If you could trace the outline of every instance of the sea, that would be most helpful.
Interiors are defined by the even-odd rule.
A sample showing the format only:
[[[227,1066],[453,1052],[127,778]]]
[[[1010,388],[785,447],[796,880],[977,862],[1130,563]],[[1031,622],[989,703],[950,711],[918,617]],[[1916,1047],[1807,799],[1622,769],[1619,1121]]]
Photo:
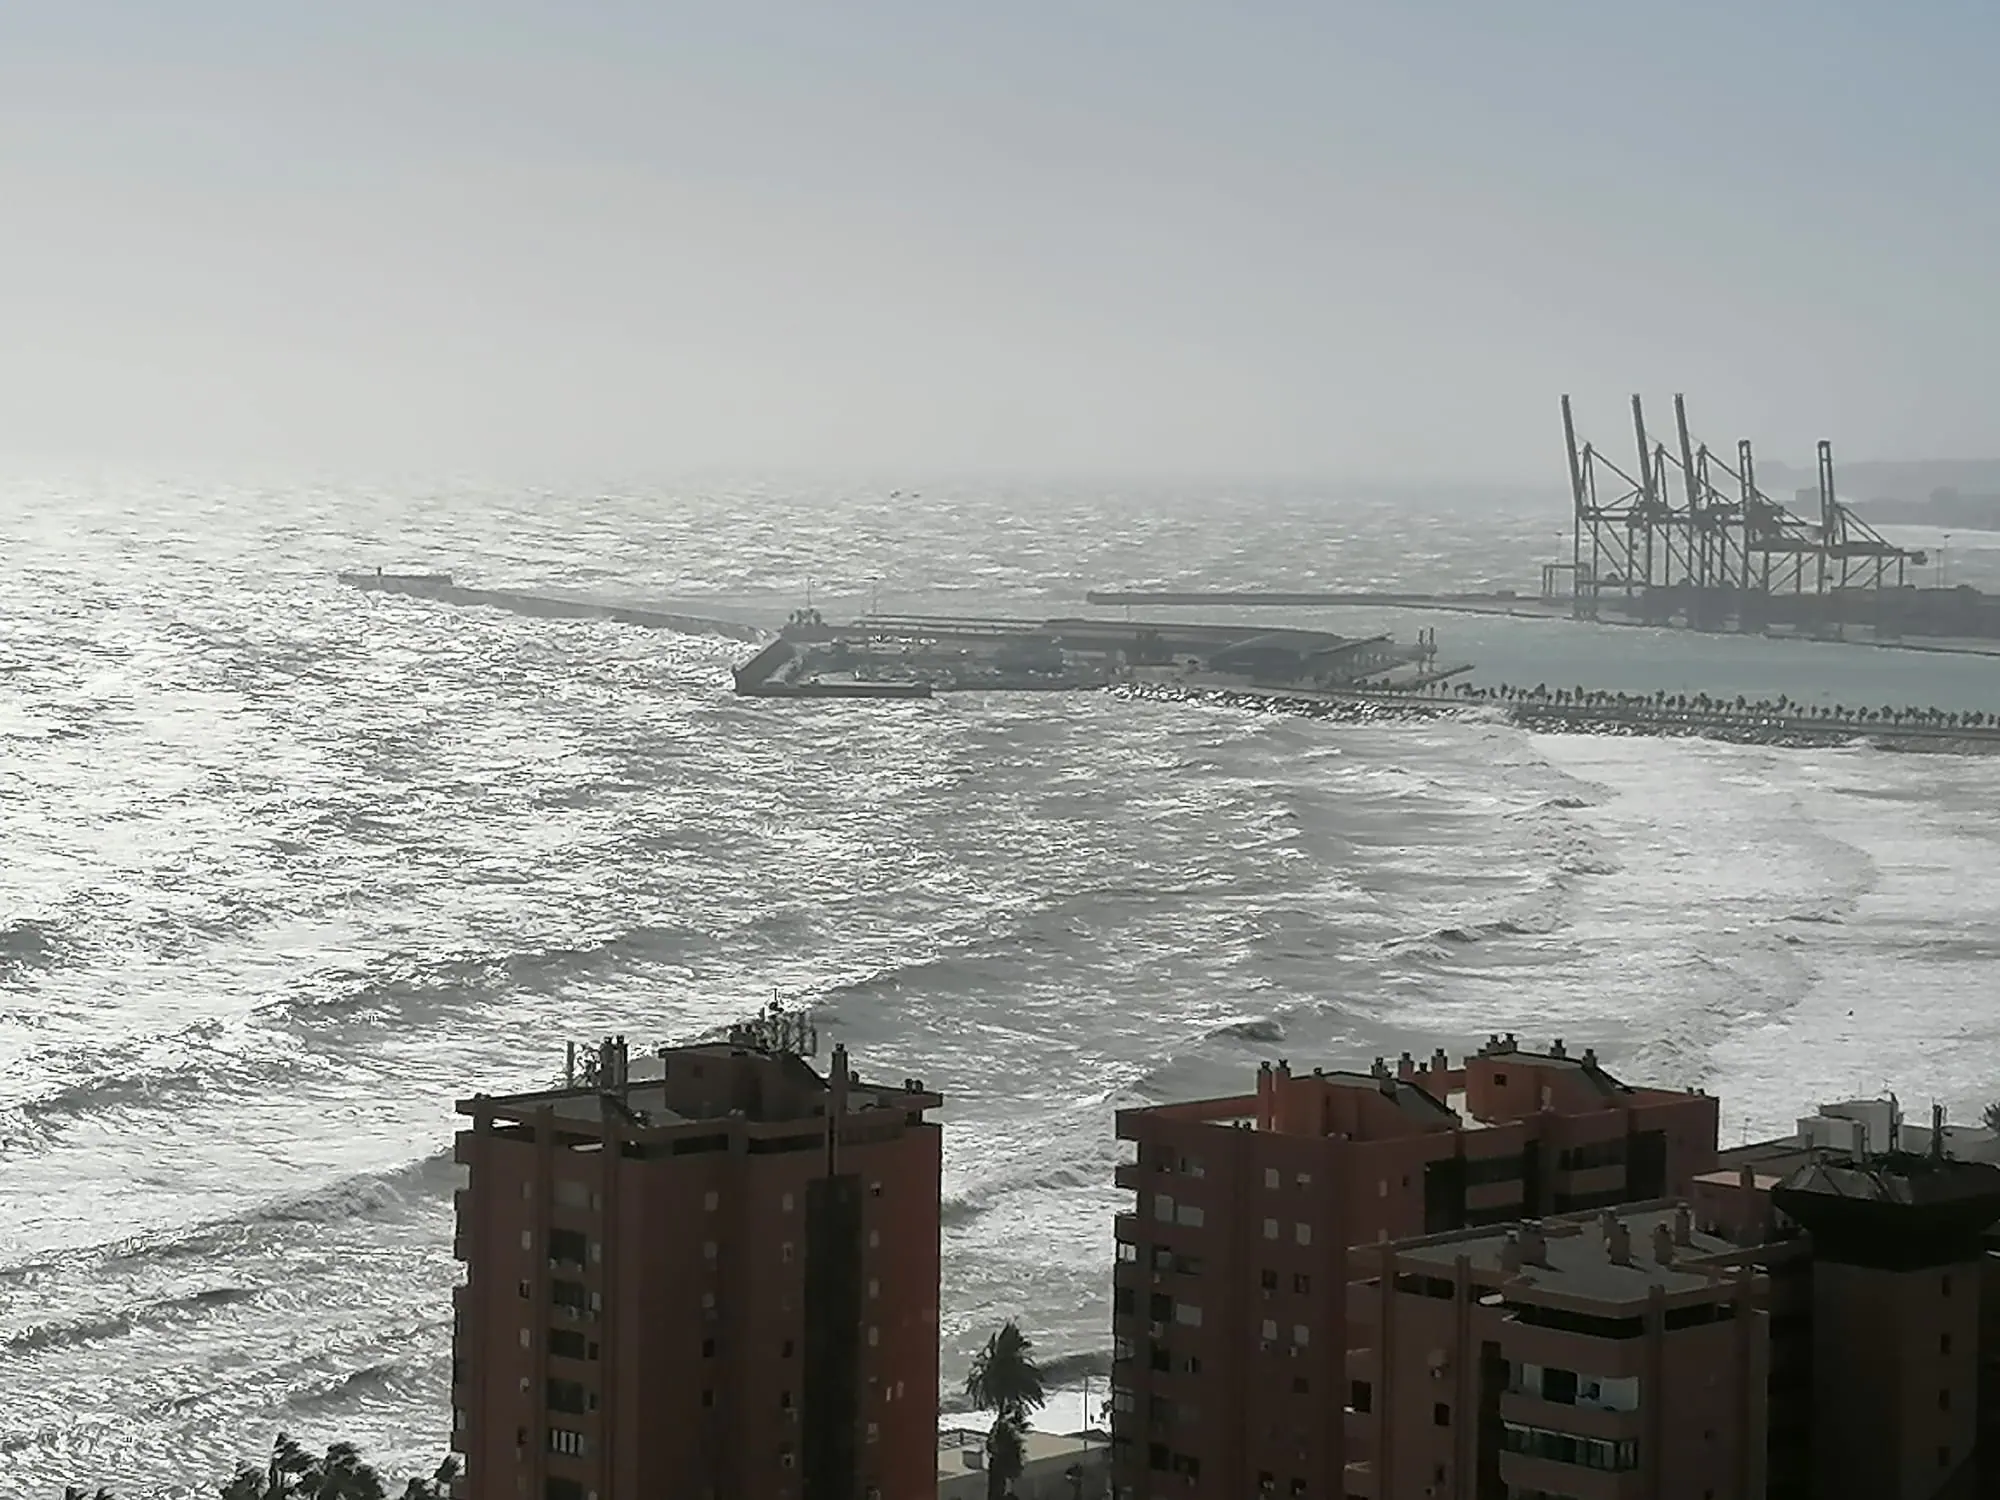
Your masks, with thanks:
[[[1348,1067],[1403,1051],[1470,1050],[1495,1031],[1589,1046],[1626,1079],[1717,1093],[1725,1143],[1782,1132],[1820,1101],[1895,1090],[1912,1117],[1970,1118],[2000,1093],[2000,759],[1527,733],[1490,717],[1371,726],[1099,694],[952,696],[921,703],[746,702],[729,691],[740,641],[363,594],[336,582],[341,568],[448,569],[464,582],[780,619],[792,608],[1080,614],[1087,589],[1122,586],[1537,590],[1540,565],[1566,551],[1564,494],[1234,485],[704,480],[262,482],[33,470],[0,489],[0,1496],[108,1483],[121,1498],[207,1494],[283,1430],[312,1445],[352,1439],[395,1480],[433,1468],[448,1444],[454,1101],[550,1083],[569,1043],[619,1031],[643,1047],[703,1037],[775,999],[809,1007],[866,1076],[920,1076],[945,1095],[943,1383],[953,1398],[972,1348],[1017,1317],[1060,1386],[1077,1393],[1108,1352],[1116,1109],[1249,1088],[1259,1060]],[[1574,623],[1368,611],[1293,611],[1260,617],[1354,633],[1427,629],[1481,681],[2000,710],[2000,660]],[[2000,538],[1955,536],[1951,580],[2000,582]]]

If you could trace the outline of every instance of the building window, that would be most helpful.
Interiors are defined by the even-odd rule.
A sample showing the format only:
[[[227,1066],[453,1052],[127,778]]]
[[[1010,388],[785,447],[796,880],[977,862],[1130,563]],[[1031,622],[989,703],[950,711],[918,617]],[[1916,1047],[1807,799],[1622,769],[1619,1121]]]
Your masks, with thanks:
[[[880,1240],[879,1230],[871,1229],[868,1236],[868,1244],[870,1248],[879,1248]]]
[[[1445,1484],[1447,1479],[1447,1469],[1445,1463],[1439,1462],[1434,1464],[1433,1471],[1433,1479],[1435,1484],[1441,1486]]]
[[[519,1338],[520,1347],[524,1349],[530,1348],[532,1337],[530,1329],[524,1327],[520,1329]]]
[[[1264,1184],[1267,1189],[1277,1189],[1281,1182],[1281,1176],[1277,1168],[1266,1168],[1264,1174]]]
[[[871,1325],[867,1330],[867,1343],[870,1348],[879,1347],[879,1328]]]
[[[1372,1408],[1372,1387],[1369,1382],[1357,1380],[1351,1382],[1348,1409],[1358,1414],[1368,1414]]]
[[[1136,1263],[1138,1259],[1138,1246],[1130,1241],[1117,1241],[1116,1250],[1116,1258],[1119,1263],[1124,1264]]]
[[[781,1350],[781,1357],[789,1359],[794,1356],[795,1345],[793,1339],[787,1338],[782,1341]]]
[[[524,1251],[533,1251],[533,1229],[524,1229],[521,1233],[521,1246]]]
[[[1493,1081],[1496,1086],[1504,1087],[1507,1082],[1507,1074],[1504,1072],[1495,1072],[1493,1076]]]
[[[879,1180],[873,1180],[870,1184],[869,1192],[871,1197],[878,1198],[883,1197],[883,1183]]]
[[[1309,1188],[1312,1182],[1311,1172],[1301,1171],[1296,1174],[1295,1182],[1298,1188],[1302,1189]]]
[[[555,1186],[555,1201],[561,1206],[577,1208],[585,1208],[589,1201],[588,1187],[584,1182],[575,1180],[559,1180]]]
[[[1310,1333],[1308,1325],[1302,1324],[1294,1324],[1292,1331],[1292,1341],[1295,1346],[1304,1347],[1309,1343]]]
[[[1279,1236],[1279,1222],[1274,1218],[1265,1218],[1263,1226],[1264,1237],[1268,1240],[1276,1240]]]
[[[1952,1339],[1950,1334],[1947,1333],[1940,1336],[1940,1353],[1944,1355],[1949,1355],[1952,1351]]]
[[[525,1200],[531,1200],[533,1196],[533,1185],[532,1180],[524,1180],[521,1185],[522,1189],[521,1197]]]
[[[548,1447],[550,1452],[572,1456],[581,1456],[584,1451],[584,1438],[582,1433],[571,1430],[551,1427],[548,1432]]]
[[[716,1340],[712,1338],[704,1338],[701,1343],[701,1354],[703,1358],[714,1358],[716,1351]]]
[[[523,1280],[518,1283],[518,1292],[521,1299],[532,1299],[532,1285],[530,1281]]]
[[[1434,1403],[1433,1412],[1433,1422],[1436,1427],[1444,1428],[1451,1426],[1451,1412],[1448,1403]]]
[[[879,1429],[877,1423],[869,1422],[867,1426],[865,1439],[868,1444],[875,1444],[879,1438]]]
[[[1178,1160],[1176,1169],[1179,1173],[1199,1179],[1205,1177],[1205,1168],[1200,1159],[1182,1155]]]
[[[1265,1319],[1262,1324],[1261,1336],[1266,1342],[1275,1341],[1278,1334],[1276,1319]]]
[[[1295,1239],[1300,1246],[1310,1245],[1312,1241],[1311,1226],[1304,1222],[1297,1222],[1295,1226]]]
[[[1202,1370],[1202,1363],[1200,1357],[1195,1355],[1188,1355],[1183,1358],[1181,1368],[1182,1373],[1188,1375],[1199,1375]]]
[[[1261,1272],[1260,1281],[1264,1291],[1276,1291],[1278,1284],[1278,1273],[1271,1269],[1266,1269]]]
[[[880,1283],[878,1278],[870,1278],[868,1283],[867,1294],[870,1299],[874,1299],[879,1298]]]
[[[793,1407],[793,1397],[790,1390],[780,1392],[779,1409],[790,1411]]]
[[[1154,1215],[1157,1220],[1163,1222],[1172,1222],[1174,1218],[1175,1206],[1173,1198],[1166,1194],[1154,1194]]]
[[[1185,1227],[1202,1227],[1204,1222],[1204,1211],[1199,1206],[1184,1203],[1176,1210],[1176,1222]]]
[[[1296,1294],[1309,1294],[1311,1290],[1311,1277],[1304,1273],[1296,1273],[1293,1278],[1293,1289]]]
[[[1261,1492],[1272,1492],[1275,1488],[1275,1476],[1269,1471],[1259,1471],[1258,1478],[1258,1487]]]
[[[1294,1376],[1292,1384],[1293,1393],[1300,1395],[1310,1394],[1310,1383],[1308,1378],[1304,1376]]]
[[[710,1290],[702,1292],[701,1305],[704,1311],[712,1312],[717,1307],[716,1295],[714,1291]]]
[[[719,1192],[711,1189],[704,1194],[704,1211],[715,1212],[719,1206]]]
[[[1307,1494],[1307,1483],[1305,1479],[1296,1477],[1291,1480],[1290,1493],[1295,1496],[1303,1496]]]
[[[713,1388],[704,1388],[701,1393],[701,1406],[706,1409],[712,1409],[715,1404],[715,1394]]]
[[[1199,1305],[1186,1302],[1176,1302],[1174,1306],[1174,1320],[1185,1326],[1200,1327],[1202,1323],[1202,1311]]]
[[[786,1192],[781,1195],[781,1212],[790,1213],[794,1211],[795,1200],[793,1192]]]
[[[781,1244],[781,1260],[786,1263],[792,1262],[794,1258],[794,1243],[788,1241]]]

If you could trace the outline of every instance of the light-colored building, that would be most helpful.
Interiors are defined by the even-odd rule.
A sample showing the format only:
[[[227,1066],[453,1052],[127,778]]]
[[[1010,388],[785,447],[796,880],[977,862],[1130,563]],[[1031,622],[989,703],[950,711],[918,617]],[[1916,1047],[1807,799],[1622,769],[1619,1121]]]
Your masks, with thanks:
[[[1010,1488],[1017,1500],[1101,1500],[1109,1494],[1108,1440],[1100,1434],[1063,1435],[1030,1430],[1024,1437],[1025,1461],[1023,1473]],[[938,1444],[938,1500],[986,1500],[988,1478],[985,1466],[986,1433],[984,1429],[941,1429]]]

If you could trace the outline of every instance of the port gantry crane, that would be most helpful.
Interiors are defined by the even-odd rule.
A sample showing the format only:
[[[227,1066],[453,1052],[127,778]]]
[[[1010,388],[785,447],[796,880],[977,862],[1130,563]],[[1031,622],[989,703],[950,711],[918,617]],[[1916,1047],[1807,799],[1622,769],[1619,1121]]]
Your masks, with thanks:
[[[1630,398],[1638,475],[1629,473],[1589,442],[1579,444],[1569,395],[1560,402],[1574,509],[1570,561],[1545,570],[1545,591],[1552,591],[1555,573],[1569,572],[1574,615],[1597,619],[1607,605],[1628,618],[1709,630],[1760,630],[1773,621],[1836,629],[1846,619],[1879,619],[1879,594],[1905,585],[1908,565],[1923,566],[1925,554],[1897,547],[1852,513],[1836,496],[1831,443],[1819,442],[1819,517],[1805,520],[1758,488],[1751,441],[1738,441],[1734,466],[1691,437],[1683,396],[1674,396],[1676,448],[1649,440],[1641,396]]]

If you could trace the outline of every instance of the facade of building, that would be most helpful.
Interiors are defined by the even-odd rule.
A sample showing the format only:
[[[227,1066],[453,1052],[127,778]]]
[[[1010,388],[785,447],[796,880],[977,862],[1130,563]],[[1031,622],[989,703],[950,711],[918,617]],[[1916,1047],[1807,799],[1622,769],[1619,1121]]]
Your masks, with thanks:
[[[1686,1204],[1665,1203],[1417,1238],[1354,1250],[1349,1303],[1358,1339],[1348,1358],[1347,1424],[1350,1458],[1340,1494],[1372,1500],[1485,1500],[1490,1497],[1566,1500],[1710,1500],[1763,1495],[1768,1342],[1761,1275],[1736,1259],[1731,1241],[1697,1232]]]
[[[1499,1036],[1455,1069],[1440,1051],[1427,1062],[1377,1063],[1371,1072],[1293,1074],[1286,1063],[1260,1068],[1254,1095],[1120,1112],[1117,1134],[1137,1148],[1116,1179],[1136,1195],[1132,1212],[1119,1216],[1114,1284],[1113,1477],[1120,1496],[1347,1495],[1348,1249],[1352,1246],[1683,1194],[1716,1163],[1716,1100],[1704,1094],[1630,1087],[1605,1072],[1593,1053],[1529,1052]]]
[[[622,1038],[601,1048],[589,1083],[504,1098],[478,1096],[457,1106],[471,1121],[455,1148],[470,1177],[459,1196],[456,1252],[467,1270],[455,1302],[453,1446],[467,1464],[460,1494],[474,1500],[614,1500],[653,1495],[725,1500],[932,1500],[936,1490],[940,1132],[925,1116],[942,1102],[916,1079],[885,1087],[855,1080],[839,1047],[826,1078],[789,1050],[730,1044],[662,1050],[656,1077],[634,1079]]]
[[[2000,1166],[1950,1160],[1939,1152],[1821,1159],[1798,1169],[1772,1191],[1773,1207],[1804,1227],[1812,1245],[1813,1449],[1815,1494],[1862,1493],[1883,1500],[1920,1500],[1981,1494],[1978,1457],[1982,1316],[1980,1304],[1989,1269],[1985,1235],[2000,1218]]]

